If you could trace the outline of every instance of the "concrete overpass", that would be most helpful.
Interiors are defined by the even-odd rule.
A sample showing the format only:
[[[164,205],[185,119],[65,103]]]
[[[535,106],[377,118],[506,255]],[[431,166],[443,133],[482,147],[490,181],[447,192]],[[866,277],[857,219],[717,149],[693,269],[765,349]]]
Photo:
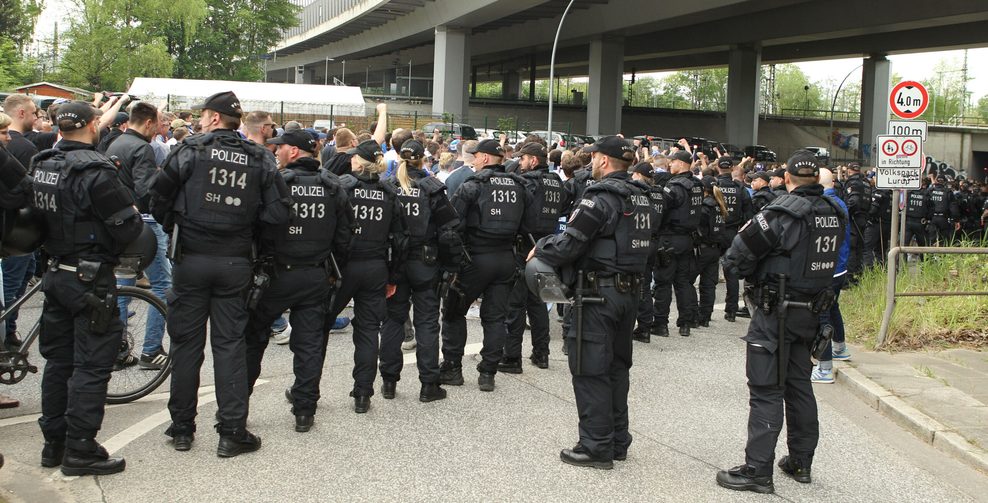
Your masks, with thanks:
[[[845,57],[863,57],[861,138],[872,138],[886,130],[890,54],[988,45],[988,2],[973,0],[825,0],[695,0],[683,3],[651,0],[575,0],[561,35],[556,67],[557,76],[590,76],[587,100],[586,131],[591,134],[621,131],[623,74],[628,73],[728,65],[729,71],[726,140],[742,145],[757,144],[760,64]],[[313,0],[300,10],[301,26],[288,30],[267,64],[269,81],[333,82],[335,78],[350,84],[432,96],[432,112],[463,116],[477,81],[501,81],[505,98],[517,98],[526,84],[534,91],[535,80],[547,78],[553,35],[567,0]]]

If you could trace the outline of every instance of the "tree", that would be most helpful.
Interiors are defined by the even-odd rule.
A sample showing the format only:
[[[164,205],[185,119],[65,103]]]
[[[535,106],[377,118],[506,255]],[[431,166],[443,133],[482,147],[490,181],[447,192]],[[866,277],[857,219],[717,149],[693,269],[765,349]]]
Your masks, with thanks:
[[[34,62],[23,57],[13,41],[9,38],[0,36],[0,90],[8,90],[21,85],[29,83],[34,78]]]
[[[726,110],[727,102],[727,90],[728,68],[713,68],[678,72],[663,79],[662,89],[658,100],[661,105],[673,108],[690,108],[696,110],[712,110],[721,111]]]
[[[932,123],[958,123],[961,119],[961,115],[975,115],[965,110],[963,105],[967,100],[966,86],[957,60],[940,60],[934,67],[929,79],[921,81],[928,90],[931,102],[926,111],[917,119],[928,121]],[[892,82],[899,82],[898,78]]]
[[[826,100],[823,96],[823,88],[817,83],[811,82],[808,77],[798,66],[791,64],[785,64],[776,66],[776,88],[779,111],[784,114],[813,115],[820,116],[820,112],[813,113],[809,111],[818,111],[826,109],[829,117],[830,103],[824,104]]]
[[[984,95],[978,100],[976,108],[978,117],[980,117],[983,121],[988,122],[988,95]]]
[[[0,34],[12,41],[19,52],[23,53],[24,47],[30,42],[37,19],[43,8],[43,0],[0,0],[0,21]]]

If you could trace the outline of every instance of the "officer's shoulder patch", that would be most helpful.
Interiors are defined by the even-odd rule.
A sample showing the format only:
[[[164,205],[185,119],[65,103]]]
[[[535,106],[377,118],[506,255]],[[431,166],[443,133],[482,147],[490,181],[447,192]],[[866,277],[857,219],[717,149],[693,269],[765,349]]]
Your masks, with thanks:
[[[432,194],[446,190],[446,186],[439,180],[432,176],[427,176],[417,180],[416,185],[426,193],[431,195]]]
[[[580,205],[585,207],[589,209],[591,209],[595,208],[596,203],[594,200],[585,198],[581,200]]]
[[[342,187],[347,190],[353,189],[358,183],[359,181],[357,178],[350,174],[346,174],[338,178]]]

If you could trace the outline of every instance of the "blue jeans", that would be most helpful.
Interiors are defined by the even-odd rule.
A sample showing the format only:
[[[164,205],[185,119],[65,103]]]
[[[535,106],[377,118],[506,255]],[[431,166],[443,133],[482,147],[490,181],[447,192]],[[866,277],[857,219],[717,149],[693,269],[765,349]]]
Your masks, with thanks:
[[[35,258],[33,254],[4,258],[0,263],[3,275],[3,302],[5,306],[10,306],[20,298],[26,290],[29,277],[34,275],[35,269]],[[5,334],[12,334],[16,332],[18,313],[13,313],[6,321]]]
[[[280,317],[273,322],[270,328],[272,332],[281,331],[287,328],[288,322],[283,313]]]
[[[842,289],[846,284],[848,273],[834,278],[833,277],[832,288],[835,294],[835,298],[833,304],[828,312],[821,313],[820,318],[821,325],[825,324],[829,324],[833,326],[834,332],[831,344],[828,344],[827,348],[821,358],[820,361],[831,361],[833,358],[832,343],[837,342],[841,343],[845,342],[845,333],[843,320],[839,305],[839,296]]]
[[[164,301],[166,291],[172,287],[172,265],[167,256],[169,238],[160,225],[150,218],[145,216],[144,222],[156,235],[158,248],[155,258],[144,272],[151,285],[151,292]],[[148,316],[146,331],[142,350],[142,354],[153,354],[161,347],[165,326],[165,319],[157,309],[150,309]],[[125,327],[127,326],[127,319],[129,298],[118,297],[118,303],[120,310],[120,315]],[[118,278],[117,283],[121,285],[133,286],[136,280]]]

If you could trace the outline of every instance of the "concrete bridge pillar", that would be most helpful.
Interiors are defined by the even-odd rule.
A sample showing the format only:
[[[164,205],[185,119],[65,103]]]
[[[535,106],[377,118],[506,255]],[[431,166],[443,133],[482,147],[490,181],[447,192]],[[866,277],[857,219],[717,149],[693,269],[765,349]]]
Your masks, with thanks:
[[[873,165],[874,151],[877,136],[887,133],[887,123],[890,113],[888,101],[888,96],[890,89],[890,63],[884,55],[872,55],[864,60],[862,77],[860,131],[859,143],[862,157],[866,165]]]
[[[523,94],[522,81],[520,72],[516,70],[506,71],[502,76],[502,98],[506,100],[518,100]]]
[[[432,113],[437,114],[449,113],[454,115],[458,122],[468,109],[468,74],[470,67],[469,34],[467,30],[445,26],[437,26],[435,30],[435,40]]]
[[[728,78],[726,126],[728,143],[743,147],[757,144],[759,112],[761,49],[754,46],[736,46],[731,48],[729,55],[729,74]]]
[[[587,102],[587,134],[594,135],[602,134],[609,135],[620,132],[623,101],[623,78],[624,42],[622,38],[608,37],[591,39],[589,62],[589,80]],[[565,88],[562,92],[569,92]]]

